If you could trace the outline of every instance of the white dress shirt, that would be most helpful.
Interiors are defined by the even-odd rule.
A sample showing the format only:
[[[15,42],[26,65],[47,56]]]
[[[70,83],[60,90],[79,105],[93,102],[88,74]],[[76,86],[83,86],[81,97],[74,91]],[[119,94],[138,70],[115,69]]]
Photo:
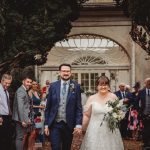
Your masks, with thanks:
[[[147,89],[146,87],[146,95],[150,95],[150,89]]]
[[[122,99],[126,98],[125,97],[125,92],[121,92]]]

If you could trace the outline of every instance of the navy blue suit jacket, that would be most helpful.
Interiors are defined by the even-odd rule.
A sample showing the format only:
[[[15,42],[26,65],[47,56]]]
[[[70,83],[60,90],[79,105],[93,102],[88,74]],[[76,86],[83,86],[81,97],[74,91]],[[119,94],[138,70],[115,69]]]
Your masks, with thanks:
[[[141,90],[140,89],[138,96],[138,101],[139,101],[141,105],[140,106],[140,110],[143,112],[145,108],[146,96],[146,89],[145,88]]]
[[[119,99],[120,101],[122,98],[122,96],[120,91],[121,90],[117,91],[114,93]]]
[[[114,94],[119,98],[119,100],[123,99],[122,96],[120,89],[118,92],[117,90]],[[132,93],[128,92],[125,91],[125,98],[128,98],[130,101],[132,98]]]
[[[133,97],[132,93],[125,91],[125,98],[127,98],[129,100],[127,104],[125,105],[128,107],[131,105]],[[118,92],[117,90],[114,94],[119,98],[119,100],[123,99],[122,96],[120,89]]]
[[[67,101],[66,108],[66,121],[70,129],[72,129],[77,125],[82,125],[82,119],[83,115],[82,113],[81,96],[80,85],[75,82],[71,80],[70,83],[68,91]],[[45,112],[45,125],[48,125],[50,129],[52,125],[55,120],[58,111],[60,99],[60,94],[61,82],[60,80],[51,84],[50,89],[49,87],[49,92],[48,96],[47,101]],[[75,85],[74,86],[74,89],[71,89],[71,84]]]

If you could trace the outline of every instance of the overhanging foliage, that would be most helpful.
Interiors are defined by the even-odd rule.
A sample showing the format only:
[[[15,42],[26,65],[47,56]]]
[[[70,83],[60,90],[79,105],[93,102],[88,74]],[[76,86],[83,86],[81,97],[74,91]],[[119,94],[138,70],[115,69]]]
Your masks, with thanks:
[[[54,43],[65,38],[70,31],[71,27],[71,22],[78,18],[80,9],[83,2],[83,0],[1,0],[0,3],[0,46],[1,44],[0,51],[0,73],[7,72],[15,67],[23,67],[31,65],[36,65],[34,64],[40,65],[46,62],[47,58],[47,54],[49,50],[53,47]]]

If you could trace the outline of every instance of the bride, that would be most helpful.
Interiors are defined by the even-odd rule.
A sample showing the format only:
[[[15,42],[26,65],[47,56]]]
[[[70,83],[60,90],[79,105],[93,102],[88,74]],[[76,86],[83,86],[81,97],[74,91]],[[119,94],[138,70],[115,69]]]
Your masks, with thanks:
[[[107,124],[106,120],[103,120],[104,117],[104,114],[107,113],[106,107],[106,102],[110,100],[114,100],[117,98],[114,94],[109,91],[109,79],[105,76],[100,76],[97,81],[97,88],[98,92],[94,95],[90,96],[86,104],[84,109],[83,124],[83,131],[85,131],[86,132],[82,142],[80,150],[124,150],[124,148],[122,140],[119,129],[114,129],[116,130],[112,132],[109,128]],[[100,127],[100,125],[102,121],[103,121],[102,125]]]

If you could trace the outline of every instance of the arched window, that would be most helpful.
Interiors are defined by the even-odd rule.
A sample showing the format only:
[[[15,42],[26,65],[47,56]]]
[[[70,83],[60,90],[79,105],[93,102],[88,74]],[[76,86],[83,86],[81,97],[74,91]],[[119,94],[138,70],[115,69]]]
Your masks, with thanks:
[[[82,56],[84,57],[80,57],[73,61],[72,64],[73,65],[88,65],[101,64],[106,64],[106,61],[100,57],[88,56]]]

